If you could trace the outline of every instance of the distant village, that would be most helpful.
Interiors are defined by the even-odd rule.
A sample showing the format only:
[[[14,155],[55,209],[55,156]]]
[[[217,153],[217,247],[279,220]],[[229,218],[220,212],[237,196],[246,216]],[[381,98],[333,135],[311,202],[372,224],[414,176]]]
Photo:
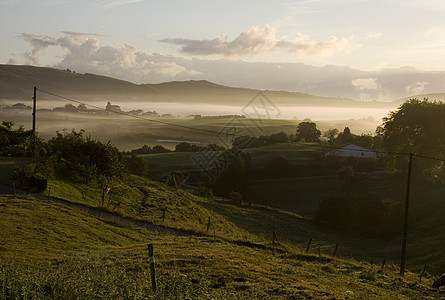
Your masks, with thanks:
[[[152,118],[176,118],[180,117],[168,113],[160,114],[155,111],[149,111],[145,112],[141,109],[126,111],[121,110],[120,105],[115,105],[108,101],[104,109],[90,109],[84,104],[80,104],[76,106],[69,103],[62,107],[56,107],[52,109],[37,109],[37,112],[50,112],[73,113],[85,114],[94,115],[109,115],[113,113],[121,113],[127,115],[139,116],[143,117]],[[232,118],[236,117],[241,118],[246,118],[242,115],[225,115],[207,116],[203,116],[199,114],[194,114],[186,116],[188,118],[194,118],[195,120],[206,119],[211,119]],[[25,103],[17,103],[10,106],[4,106],[0,108],[3,110],[20,112],[21,111],[28,111],[32,110],[32,107],[24,104]]]
[[[108,102],[104,109],[90,109],[84,104],[80,104],[76,106],[69,103],[62,107],[56,107],[52,109],[38,109],[37,112],[52,112],[75,113],[83,114],[100,115],[109,115],[114,112],[138,116],[141,116],[153,118],[174,118],[175,116],[171,114],[159,114],[155,111],[149,111],[145,112],[141,109],[133,110],[126,112],[121,110],[120,106],[111,104],[111,102]],[[6,106],[2,107],[3,110],[16,111],[23,111],[32,110],[32,107],[24,104],[25,103],[17,103],[10,106]]]

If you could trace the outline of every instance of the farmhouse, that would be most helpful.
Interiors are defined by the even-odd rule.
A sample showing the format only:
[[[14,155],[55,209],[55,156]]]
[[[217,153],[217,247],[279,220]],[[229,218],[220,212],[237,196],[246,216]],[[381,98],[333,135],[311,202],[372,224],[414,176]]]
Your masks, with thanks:
[[[376,158],[376,153],[373,151],[353,144],[349,144],[347,145],[342,147],[338,149],[335,149],[325,153],[325,157],[335,156],[340,157],[346,157],[367,158]]]
[[[109,102],[108,101],[106,108],[106,110],[111,111],[120,112],[121,110],[119,105],[113,105]]]

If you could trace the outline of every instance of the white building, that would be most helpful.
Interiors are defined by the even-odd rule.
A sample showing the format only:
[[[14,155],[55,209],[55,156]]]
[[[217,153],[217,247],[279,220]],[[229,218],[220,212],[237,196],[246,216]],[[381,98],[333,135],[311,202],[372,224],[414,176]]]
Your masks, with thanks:
[[[340,157],[345,157],[366,158],[376,158],[376,152],[356,145],[350,144],[345,146],[338,149],[334,149],[330,151],[325,153],[325,157],[335,156]]]
[[[108,102],[106,108],[106,110],[110,111],[121,112],[120,106],[118,105],[112,105],[111,102]]]

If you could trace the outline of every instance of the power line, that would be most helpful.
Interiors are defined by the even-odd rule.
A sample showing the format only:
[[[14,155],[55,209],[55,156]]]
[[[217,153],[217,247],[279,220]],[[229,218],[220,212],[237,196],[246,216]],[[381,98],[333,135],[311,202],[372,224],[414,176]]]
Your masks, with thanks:
[[[69,101],[80,104],[97,109],[98,110],[104,111],[145,121],[176,127],[191,130],[214,134],[221,134],[218,131],[201,128],[178,124],[160,120],[151,119],[136,115],[134,115],[120,111],[107,110],[101,107],[60,95],[38,88],[36,89],[41,92]],[[268,138],[262,137],[251,137],[239,134],[227,132],[226,131],[225,135],[235,137],[243,137],[255,139],[268,142],[281,143],[286,144],[290,144],[296,146],[322,148],[320,149],[338,150],[342,149],[379,154],[392,155],[405,156],[409,157],[411,153],[397,152],[386,151],[376,150],[370,150],[366,149],[360,150],[349,148],[335,146],[323,145],[310,145],[288,141],[276,140]],[[413,156],[440,161],[445,161],[445,159],[443,159],[417,154],[413,154]]]

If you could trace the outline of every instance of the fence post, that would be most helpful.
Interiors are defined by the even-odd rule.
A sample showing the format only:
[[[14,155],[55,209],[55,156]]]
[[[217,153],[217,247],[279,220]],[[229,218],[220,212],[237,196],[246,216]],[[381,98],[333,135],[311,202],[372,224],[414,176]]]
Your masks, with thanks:
[[[210,228],[211,222],[211,218],[209,215],[208,222],[206,232],[208,232]]]
[[[16,196],[16,190],[15,183],[13,183],[13,195]]]
[[[335,257],[337,253],[338,247],[338,241],[335,246],[334,253],[333,252],[333,257]]]
[[[421,283],[422,277],[425,275],[426,271],[426,265],[424,265],[424,267],[422,271],[419,276],[419,283]]]
[[[275,255],[275,251],[274,253],[275,249],[275,233],[273,230],[272,235],[272,254]]]
[[[163,208],[162,218],[162,222],[164,225],[165,220],[166,208]]]
[[[155,265],[154,257],[153,244],[148,244],[149,260],[150,265],[150,269],[152,285],[153,292],[156,292],[157,288],[156,284]]]
[[[308,253],[309,252],[312,240],[312,238],[310,238],[307,245],[306,249],[306,253]]]
[[[386,262],[386,257],[384,258],[383,259],[381,267],[382,271],[384,269]]]

